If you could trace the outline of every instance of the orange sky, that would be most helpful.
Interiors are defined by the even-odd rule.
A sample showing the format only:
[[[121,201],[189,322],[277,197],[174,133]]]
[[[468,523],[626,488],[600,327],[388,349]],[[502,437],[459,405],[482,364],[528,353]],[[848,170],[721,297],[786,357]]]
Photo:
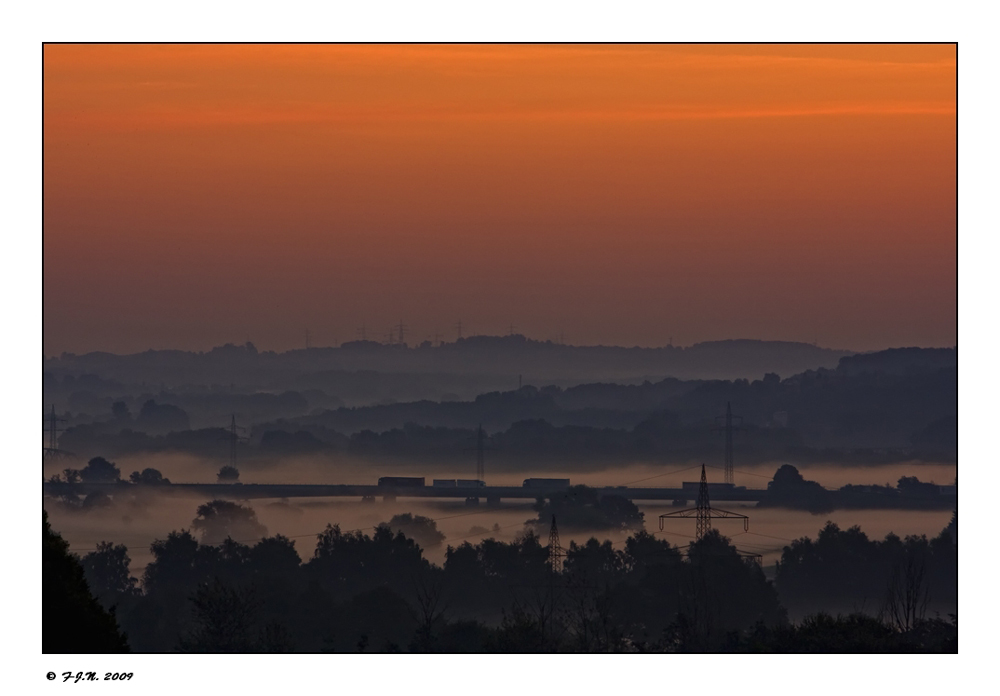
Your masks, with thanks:
[[[944,46],[47,46],[44,51],[44,351],[131,351],[159,348],[203,349],[249,338],[264,350],[302,347],[306,328],[316,346],[351,340],[362,322],[376,339],[402,318],[418,341],[438,332],[450,339],[459,318],[474,333],[505,333],[509,324],[529,337],[583,344],[657,345],[739,337],[805,341],[860,350],[907,345],[939,346],[956,344],[956,49]]]

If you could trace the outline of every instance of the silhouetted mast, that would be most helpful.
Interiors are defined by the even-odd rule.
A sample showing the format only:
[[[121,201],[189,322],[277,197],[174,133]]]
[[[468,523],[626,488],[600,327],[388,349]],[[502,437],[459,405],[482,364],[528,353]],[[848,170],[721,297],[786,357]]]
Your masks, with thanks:
[[[237,446],[240,438],[238,432],[240,430],[244,430],[244,428],[237,426],[235,418],[235,413],[232,417],[230,429],[230,466],[237,469]]]
[[[58,427],[58,423],[67,421],[56,416],[54,403],[51,408],[51,412],[47,419],[48,423],[48,447],[43,447],[43,456],[51,456],[60,454],[58,447],[58,433],[64,431]]]
[[[662,532],[664,528],[664,519],[687,518],[696,517],[696,540],[700,540],[711,528],[711,518],[733,518],[744,519],[744,531],[748,531],[749,525],[749,518],[745,515],[724,510],[712,508],[710,504],[707,479],[704,464],[702,464],[700,484],[696,507],[674,512],[659,515],[659,527]]]
[[[477,467],[476,480],[485,482],[484,466],[485,442],[485,433],[480,423],[478,427],[477,438]]]
[[[564,554],[560,543],[558,530],[555,515],[552,515],[552,520],[550,529],[548,551],[548,558],[551,570],[553,574],[561,573],[563,569],[563,558]]]
[[[724,482],[728,484],[734,484],[733,457],[733,432],[740,429],[739,427],[734,427],[733,420],[737,418],[742,426],[742,416],[733,416],[731,408],[731,403],[727,401],[726,413],[724,417],[724,425],[722,429],[725,433],[725,451],[724,474]],[[719,430],[719,427],[714,430]]]

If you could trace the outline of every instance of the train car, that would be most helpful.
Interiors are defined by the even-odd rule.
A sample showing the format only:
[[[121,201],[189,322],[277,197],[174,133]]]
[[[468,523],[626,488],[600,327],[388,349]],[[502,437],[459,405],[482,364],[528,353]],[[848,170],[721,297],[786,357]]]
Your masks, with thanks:
[[[531,478],[523,480],[523,488],[541,488],[545,489],[560,488],[566,488],[570,487],[570,479],[552,478]]]
[[[378,478],[378,486],[383,487],[423,487],[425,484],[425,477],[398,477],[388,476]]]
[[[481,488],[486,486],[485,481],[480,480],[456,479],[456,487],[467,488]]]
[[[456,487],[456,479],[434,479],[432,483],[432,487],[442,488],[446,487],[448,488],[452,488]]]

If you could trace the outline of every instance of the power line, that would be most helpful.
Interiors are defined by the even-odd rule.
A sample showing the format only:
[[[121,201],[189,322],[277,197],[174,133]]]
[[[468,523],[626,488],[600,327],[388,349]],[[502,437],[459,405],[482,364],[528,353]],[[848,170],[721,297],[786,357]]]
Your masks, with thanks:
[[[773,476],[769,475],[763,475],[756,473],[743,470],[737,470],[733,469],[734,472],[767,479],[773,479]],[[710,468],[720,469],[724,469],[724,467],[720,467],[715,465],[704,465]]]
[[[634,484],[651,480],[662,477],[684,472],[693,469],[697,469],[699,465],[694,465],[688,467],[641,479],[626,483],[625,486],[630,486]]]

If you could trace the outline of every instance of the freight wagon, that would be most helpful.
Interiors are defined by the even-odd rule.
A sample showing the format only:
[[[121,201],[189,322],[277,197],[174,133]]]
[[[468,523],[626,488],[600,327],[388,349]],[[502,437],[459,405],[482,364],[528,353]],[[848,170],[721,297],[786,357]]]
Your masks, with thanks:
[[[523,488],[541,488],[545,489],[560,488],[566,488],[570,487],[570,479],[552,478],[531,478],[523,480]]]
[[[426,484],[424,477],[396,477],[389,476],[378,478],[378,486],[383,487],[422,487]]]

